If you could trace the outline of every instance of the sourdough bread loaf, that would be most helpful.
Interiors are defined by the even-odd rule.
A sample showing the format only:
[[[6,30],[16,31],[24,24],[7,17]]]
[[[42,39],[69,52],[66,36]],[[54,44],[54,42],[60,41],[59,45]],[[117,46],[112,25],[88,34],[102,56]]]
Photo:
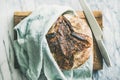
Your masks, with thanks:
[[[67,14],[68,15],[60,16],[50,29],[46,35],[46,38],[51,52],[55,60],[60,68],[66,70],[77,68],[86,62],[90,56],[93,44],[92,39],[92,35],[89,27],[86,23],[85,21],[81,20],[78,16]]]

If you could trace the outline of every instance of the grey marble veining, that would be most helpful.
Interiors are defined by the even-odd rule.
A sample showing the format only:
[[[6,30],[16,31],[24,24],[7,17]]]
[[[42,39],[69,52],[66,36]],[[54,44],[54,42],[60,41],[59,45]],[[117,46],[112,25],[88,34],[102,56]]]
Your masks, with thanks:
[[[25,77],[19,70],[14,68],[14,56],[13,58],[14,53],[11,42],[9,38],[10,38],[13,40],[13,15],[14,11],[32,11],[34,10],[42,4],[49,4],[47,5],[53,4],[68,5],[72,7],[76,10],[82,10],[79,3],[79,0],[0,0],[0,80],[27,80]],[[88,3],[92,9],[93,10],[102,10],[103,14],[103,23],[104,27],[103,32],[103,39],[106,47],[108,51],[112,62],[112,66],[111,68],[107,68],[105,64],[103,70],[97,71],[93,73],[93,79],[96,80],[120,80],[120,75],[119,77],[120,71],[120,4],[119,6],[120,0],[87,0]],[[39,79],[42,80],[44,79]],[[10,37],[9,36],[10,34]]]

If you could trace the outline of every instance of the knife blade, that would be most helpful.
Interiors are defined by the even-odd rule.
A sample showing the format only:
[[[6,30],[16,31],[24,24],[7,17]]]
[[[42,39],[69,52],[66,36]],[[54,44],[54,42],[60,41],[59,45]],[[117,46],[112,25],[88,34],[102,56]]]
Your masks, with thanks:
[[[112,66],[111,65],[110,57],[109,56],[104,44],[102,40],[102,30],[101,30],[99,25],[96,20],[91,10],[85,0],[79,0],[80,2],[80,4],[82,8],[87,19],[90,26],[91,30],[92,31],[98,45],[98,47],[105,62],[108,67]]]

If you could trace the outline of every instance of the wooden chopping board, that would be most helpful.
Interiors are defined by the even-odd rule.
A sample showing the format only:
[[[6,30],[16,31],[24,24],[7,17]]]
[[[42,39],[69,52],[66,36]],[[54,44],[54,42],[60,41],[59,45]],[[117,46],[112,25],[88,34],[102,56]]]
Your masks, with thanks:
[[[93,52],[94,58],[93,59],[94,61],[93,66],[93,70],[99,70],[103,68],[103,62],[101,54],[96,43],[95,39],[93,37],[93,39],[94,43],[93,41],[94,46],[93,51],[94,49],[94,54]],[[14,26],[18,24],[20,21],[26,17],[31,14],[31,11],[27,12],[15,12],[14,15]],[[101,28],[102,29],[103,28],[102,25],[102,12],[100,11],[93,11],[93,13],[95,17]],[[85,20],[87,24],[87,22],[86,18],[83,12],[81,11],[77,11],[77,13],[81,19]],[[16,59],[15,62],[15,67],[18,68],[18,65]],[[14,32],[14,39],[17,39],[16,32]]]

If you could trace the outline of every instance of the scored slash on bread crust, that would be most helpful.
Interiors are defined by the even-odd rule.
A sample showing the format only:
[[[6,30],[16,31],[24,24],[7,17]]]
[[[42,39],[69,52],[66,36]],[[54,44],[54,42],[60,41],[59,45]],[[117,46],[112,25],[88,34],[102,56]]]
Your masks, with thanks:
[[[71,25],[72,22],[69,22],[71,21],[66,18],[68,17],[60,16],[58,19],[51,28],[48,32],[46,36],[49,46],[50,49],[52,54],[60,68],[63,69],[67,70],[76,68],[80,66],[87,61],[90,55],[90,51],[92,47],[91,48],[92,44],[92,40],[91,36],[87,35],[82,32],[77,32],[75,31],[75,27],[81,27],[79,26],[83,27],[82,25],[76,26]],[[78,17],[72,16],[71,20],[76,21],[74,20]],[[89,32],[89,29],[88,30]]]

